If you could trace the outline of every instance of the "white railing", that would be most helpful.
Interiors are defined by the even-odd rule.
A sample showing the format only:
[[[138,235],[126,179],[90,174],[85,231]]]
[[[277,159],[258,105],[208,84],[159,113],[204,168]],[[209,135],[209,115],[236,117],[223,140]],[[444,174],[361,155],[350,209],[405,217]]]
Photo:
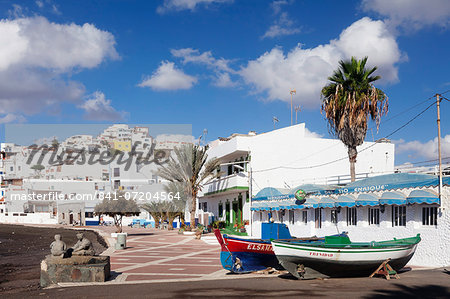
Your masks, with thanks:
[[[237,187],[247,187],[248,185],[248,179],[246,171],[230,175],[216,179],[209,183],[204,186],[203,190],[203,194],[205,194],[223,191],[230,188]]]

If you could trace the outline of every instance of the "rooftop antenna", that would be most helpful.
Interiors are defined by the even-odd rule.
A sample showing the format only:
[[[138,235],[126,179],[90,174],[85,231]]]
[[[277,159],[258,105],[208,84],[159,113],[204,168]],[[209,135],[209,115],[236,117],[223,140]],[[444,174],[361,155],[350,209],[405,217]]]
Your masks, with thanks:
[[[298,112],[302,111],[301,110],[301,107],[302,106],[298,105],[294,107],[295,113],[295,123],[298,124],[297,117]]]
[[[279,123],[279,119],[275,116],[274,115],[272,120],[273,120],[274,129],[275,131],[275,126],[278,121]]]
[[[297,90],[294,89],[290,90],[291,98],[291,127],[293,124],[293,95],[297,94],[296,93],[296,91]]]

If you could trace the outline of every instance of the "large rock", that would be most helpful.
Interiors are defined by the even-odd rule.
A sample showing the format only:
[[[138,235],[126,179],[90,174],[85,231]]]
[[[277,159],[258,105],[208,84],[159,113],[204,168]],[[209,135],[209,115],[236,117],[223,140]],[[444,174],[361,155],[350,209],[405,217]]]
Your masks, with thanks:
[[[110,277],[110,260],[109,256],[73,256],[69,258],[65,258],[48,255],[41,263],[41,270],[40,281],[41,287],[44,287],[61,282],[104,282]]]

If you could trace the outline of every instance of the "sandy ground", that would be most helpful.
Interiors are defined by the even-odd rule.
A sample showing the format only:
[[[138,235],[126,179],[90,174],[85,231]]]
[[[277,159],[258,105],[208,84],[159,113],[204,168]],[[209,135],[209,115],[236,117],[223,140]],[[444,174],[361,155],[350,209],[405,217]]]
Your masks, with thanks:
[[[40,263],[46,255],[50,254],[50,250],[49,246],[54,240],[54,234],[61,234],[63,241],[70,247],[76,243],[76,235],[77,231],[69,229],[59,228],[48,228],[14,225],[0,224],[0,294],[13,294],[19,292],[30,291],[39,289],[40,268]],[[107,247],[105,242],[96,232],[82,230],[86,237],[92,242],[97,253],[103,252]]]
[[[200,281],[113,285],[101,285],[78,287],[57,288],[31,291],[26,293],[27,297],[50,298],[193,298],[343,298],[347,299],[356,298],[450,298],[450,277],[442,268],[433,270],[415,270],[401,273],[399,280],[387,280],[383,278],[345,278],[321,280],[293,280],[291,275],[254,278],[246,278],[246,275],[239,275],[239,279],[206,280]]]

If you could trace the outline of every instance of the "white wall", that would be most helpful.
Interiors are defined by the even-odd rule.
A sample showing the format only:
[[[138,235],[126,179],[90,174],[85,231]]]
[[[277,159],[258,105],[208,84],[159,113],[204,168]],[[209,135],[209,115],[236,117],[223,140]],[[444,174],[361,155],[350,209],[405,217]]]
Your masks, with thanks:
[[[8,217],[4,214],[0,214],[0,223],[17,223],[38,224],[57,224],[57,220],[56,217],[52,217],[49,213],[27,213],[26,216],[13,216],[13,213],[8,213]]]
[[[249,151],[251,155],[251,165],[253,173],[253,196],[264,187],[294,187],[304,183],[311,183],[316,179],[316,183],[326,183],[322,180],[327,177],[342,175],[349,175],[349,165],[347,149],[339,139],[312,138],[305,136],[305,123],[296,125],[253,136],[236,136],[228,141],[215,141],[209,151],[207,156],[220,158],[236,151]],[[394,144],[366,142],[358,148],[358,154],[356,166],[356,173],[378,173],[394,172]],[[329,163],[329,162],[343,158],[339,162]]]
[[[428,267],[441,267],[450,265],[450,188],[444,186],[442,204],[438,211],[437,226],[428,226],[422,225],[422,207],[438,206],[436,205],[418,204],[407,206],[406,211],[407,222],[405,226],[397,226],[393,227],[391,219],[392,213],[392,206],[387,206],[384,213],[380,213],[380,225],[369,225],[368,220],[368,207],[361,207],[357,208],[357,226],[347,226],[346,221],[346,208],[342,208],[338,216],[338,225],[332,224],[331,219],[330,209],[326,208],[322,210],[322,228],[315,228],[314,209],[308,209],[308,224],[301,223],[301,216],[302,210],[295,210],[295,224],[288,223],[288,213],[287,211],[283,223],[287,224],[292,235],[298,237],[323,236],[348,231],[350,239],[356,242],[379,241],[388,240],[394,238],[404,238],[414,236],[420,232],[422,240],[419,244],[415,253],[408,265]],[[259,220],[259,212],[253,212],[253,217],[254,221],[253,228],[254,235],[260,237],[261,235],[261,223]],[[267,222],[267,212],[263,212],[263,222]]]

